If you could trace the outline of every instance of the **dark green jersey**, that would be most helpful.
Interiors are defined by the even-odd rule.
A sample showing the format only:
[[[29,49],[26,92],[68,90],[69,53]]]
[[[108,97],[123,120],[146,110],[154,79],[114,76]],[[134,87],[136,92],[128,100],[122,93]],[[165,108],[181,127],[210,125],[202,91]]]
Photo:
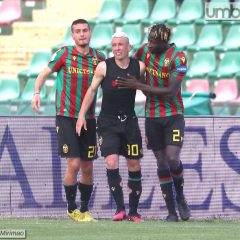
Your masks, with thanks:
[[[105,60],[105,55],[96,50],[91,48],[87,55],[83,55],[77,51],[77,49],[73,46],[64,46],[53,54],[52,58],[48,65],[52,71],[57,72],[56,95],[56,111],[57,115],[77,118],[79,113],[82,102],[87,90],[91,84],[94,73],[98,62]],[[95,100],[86,114],[86,118],[94,118]]]

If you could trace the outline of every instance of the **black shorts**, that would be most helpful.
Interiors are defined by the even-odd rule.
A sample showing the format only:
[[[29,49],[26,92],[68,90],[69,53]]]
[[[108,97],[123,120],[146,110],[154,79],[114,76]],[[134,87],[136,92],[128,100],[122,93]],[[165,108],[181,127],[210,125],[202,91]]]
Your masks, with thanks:
[[[185,123],[183,115],[173,115],[175,116],[171,116],[162,118],[146,118],[145,125],[146,132],[147,146],[148,149],[152,149],[154,151],[165,149],[167,145],[175,145],[181,147],[182,147],[184,134]]]
[[[58,139],[58,152],[61,157],[72,158],[81,158],[81,160],[93,160],[97,158],[96,132],[96,119],[87,119],[87,131],[82,128],[80,137],[76,132],[76,125],[77,119],[75,118],[66,117],[60,116],[56,116],[56,128]]]
[[[136,116],[126,117],[122,116],[118,116],[100,115],[97,120],[97,131],[99,139],[98,139],[102,157],[104,157],[113,154],[123,155],[126,159],[139,159],[143,157],[142,140],[140,129],[138,124],[138,120]]]

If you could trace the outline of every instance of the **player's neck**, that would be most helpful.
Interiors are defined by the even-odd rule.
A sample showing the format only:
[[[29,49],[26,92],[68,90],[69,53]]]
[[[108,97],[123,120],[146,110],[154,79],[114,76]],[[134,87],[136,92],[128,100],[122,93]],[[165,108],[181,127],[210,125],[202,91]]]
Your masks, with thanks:
[[[89,45],[83,46],[81,46],[75,45],[76,50],[83,55],[87,55],[89,52]]]
[[[125,58],[127,59],[118,60],[120,59],[115,59],[116,64],[122,69],[127,69],[129,65],[130,61],[130,58]]]

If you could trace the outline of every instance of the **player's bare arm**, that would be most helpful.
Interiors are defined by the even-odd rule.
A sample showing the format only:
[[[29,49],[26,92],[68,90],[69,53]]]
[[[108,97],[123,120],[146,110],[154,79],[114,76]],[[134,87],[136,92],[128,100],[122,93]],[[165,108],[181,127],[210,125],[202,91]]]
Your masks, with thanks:
[[[49,67],[45,67],[43,71],[39,74],[35,82],[33,97],[32,102],[32,109],[38,113],[41,105],[40,92],[44,83],[49,75],[52,73],[51,69]]]
[[[104,62],[100,62],[97,67],[91,84],[87,91],[83,100],[76,125],[76,132],[80,137],[81,130],[83,126],[86,131],[87,129],[85,115],[92,103],[97,92],[97,90],[102,81],[106,74],[106,63]]]
[[[169,79],[169,85],[165,87],[159,88],[150,86],[146,84],[139,81],[139,80],[132,76],[128,76],[128,78],[120,78],[117,80],[119,87],[125,87],[134,89],[138,89],[146,93],[148,93],[161,97],[171,97],[175,96],[180,89],[181,87],[181,81],[172,75],[171,75]]]

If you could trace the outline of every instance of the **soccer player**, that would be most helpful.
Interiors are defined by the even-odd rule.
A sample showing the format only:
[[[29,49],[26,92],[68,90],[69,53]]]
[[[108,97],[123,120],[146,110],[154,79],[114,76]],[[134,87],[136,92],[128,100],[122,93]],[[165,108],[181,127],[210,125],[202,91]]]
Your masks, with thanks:
[[[181,95],[181,82],[187,70],[187,60],[185,54],[178,49],[174,44],[169,44],[171,32],[169,28],[163,24],[157,24],[150,27],[148,38],[148,44],[144,44],[135,54],[136,57],[144,62],[146,66],[146,80],[147,84],[142,83],[132,76],[116,81],[120,86],[132,89],[141,89],[147,96],[145,110],[146,121],[145,123],[147,143],[147,147],[152,150],[157,160],[157,172],[159,179],[162,192],[168,211],[167,221],[178,221],[178,216],[175,209],[175,203],[173,190],[172,186],[174,185],[176,193],[176,201],[178,206],[179,214],[182,220],[188,220],[190,217],[190,210],[185,199],[183,191],[184,180],[183,175],[183,165],[180,159],[180,152],[182,148],[185,124],[183,115],[184,113],[184,108]]]
[[[58,139],[58,148],[60,156],[66,158],[67,163],[67,167],[64,178],[64,187],[66,195],[67,205],[67,213],[69,217],[78,222],[90,221],[94,221],[88,209],[88,205],[93,189],[93,160],[97,158],[96,147],[96,121],[94,117],[95,100],[86,114],[88,130],[83,129],[80,137],[76,132],[76,124],[80,107],[85,94],[92,80],[98,62],[105,60],[105,56],[101,53],[89,46],[91,34],[91,30],[87,21],[83,19],[77,19],[71,24],[72,37],[75,42],[75,46],[65,46],[54,53],[51,60],[48,65],[39,75],[36,80],[34,90],[34,95],[32,101],[32,108],[38,113],[41,104],[40,93],[42,86],[49,75],[53,72],[57,72],[56,95],[56,128]],[[81,206],[79,211],[75,201],[78,187],[81,195]],[[77,175],[81,169],[81,174],[79,182],[77,182]]]
[[[117,209],[115,214],[112,219],[114,221],[120,221],[126,219],[136,222],[144,222],[137,211],[138,205],[142,190],[140,158],[142,157],[142,140],[137,118],[134,111],[136,90],[128,89],[118,89],[116,82],[117,77],[125,77],[129,74],[138,78],[145,73],[145,65],[141,62],[128,56],[131,49],[128,36],[122,32],[117,32],[112,37],[112,50],[114,57],[108,59],[98,65],[91,85],[86,94],[81,107],[76,127],[77,132],[80,134],[82,128],[87,129],[86,120],[85,122],[86,113],[92,102],[99,86],[101,84],[103,92],[102,105],[100,115],[97,121],[98,132],[101,155],[105,158],[108,183],[111,193],[116,203]],[[128,217],[126,214],[122,186],[122,180],[119,171],[119,155],[123,155],[126,159],[128,168],[129,208]]]

